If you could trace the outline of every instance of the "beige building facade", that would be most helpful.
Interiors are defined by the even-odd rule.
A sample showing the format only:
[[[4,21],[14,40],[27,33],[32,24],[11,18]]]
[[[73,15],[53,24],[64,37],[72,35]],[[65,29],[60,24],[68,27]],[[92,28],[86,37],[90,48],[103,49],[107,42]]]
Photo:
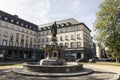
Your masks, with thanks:
[[[83,23],[79,22],[76,20],[72,18],[67,19],[58,21],[57,22],[57,39],[58,45],[61,45],[66,46],[66,50],[64,56],[63,56],[66,60],[73,61],[74,61],[81,58],[85,58],[89,59],[89,58],[93,57],[93,51],[92,53],[93,43],[92,38],[90,34],[91,30]],[[50,28],[53,23],[49,23],[47,24],[39,25],[39,27],[41,27],[38,32],[38,46],[40,49],[50,43],[51,39],[51,32]]]

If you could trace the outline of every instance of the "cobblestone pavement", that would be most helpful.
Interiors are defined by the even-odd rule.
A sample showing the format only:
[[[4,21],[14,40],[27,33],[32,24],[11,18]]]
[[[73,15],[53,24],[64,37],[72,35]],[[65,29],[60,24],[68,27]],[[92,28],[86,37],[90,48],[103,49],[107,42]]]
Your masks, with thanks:
[[[95,72],[92,74],[81,76],[67,77],[40,77],[30,76],[26,76],[15,74],[9,71],[14,68],[20,68],[23,66],[19,67],[21,66],[8,66],[4,67],[4,69],[1,68],[0,71],[0,80],[110,80],[108,79],[114,80],[110,78],[114,78],[116,74],[112,73],[115,72],[120,73],[120,67],[107,66],[95,65],[89,64],[85,64],[84,67],[87,68],[93,69]]]

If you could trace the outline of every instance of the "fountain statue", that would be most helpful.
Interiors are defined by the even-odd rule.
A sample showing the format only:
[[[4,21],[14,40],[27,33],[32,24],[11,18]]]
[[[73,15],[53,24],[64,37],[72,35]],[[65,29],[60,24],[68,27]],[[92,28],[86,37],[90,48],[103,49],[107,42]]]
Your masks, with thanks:
[[[40,60],[40,65],[61,65],[65,64],[65,60],[62,59],[62,54],[65,48],[65,46],[58,46],[57,41],[56,34],[57,36],[57,27],[56,20],[53,25],[51,27],[51,32],[52,36],[50,44],[49,44],[42,48],[44,49],[41,50],[45,51],[45,59]]]

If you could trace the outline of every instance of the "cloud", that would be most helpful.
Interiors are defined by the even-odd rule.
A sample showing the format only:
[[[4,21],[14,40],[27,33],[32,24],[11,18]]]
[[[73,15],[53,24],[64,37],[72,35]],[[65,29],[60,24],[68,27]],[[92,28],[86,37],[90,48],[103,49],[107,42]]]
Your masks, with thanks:
[[[95,20],[95,13],[97,12],[99,4],[103,1],[101,0],[0,0],[0,9],[4,11],[14,15],[15,14],[16,14],[21,18],[34,23],[37,24],[37,25],[46,23],[60,20],[73,17],[74,18],[81,22],[84,22],[92,31],[93,29],[93,24]]]

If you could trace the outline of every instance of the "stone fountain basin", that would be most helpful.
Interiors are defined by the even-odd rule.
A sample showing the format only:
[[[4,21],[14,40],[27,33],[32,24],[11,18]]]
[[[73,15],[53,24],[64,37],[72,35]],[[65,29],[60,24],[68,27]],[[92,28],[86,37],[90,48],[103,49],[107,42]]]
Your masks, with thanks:
[[[26,62],[28,63],[23,63],[23,69],[27,71],[35,72],[46,73],[64,73],[77,72],[81,71],[83,69],[83,65],[81,64],[75,63],[77,62],[72,63],[68,63],[68,62],[64,65],[40,65],[34,62]]]

